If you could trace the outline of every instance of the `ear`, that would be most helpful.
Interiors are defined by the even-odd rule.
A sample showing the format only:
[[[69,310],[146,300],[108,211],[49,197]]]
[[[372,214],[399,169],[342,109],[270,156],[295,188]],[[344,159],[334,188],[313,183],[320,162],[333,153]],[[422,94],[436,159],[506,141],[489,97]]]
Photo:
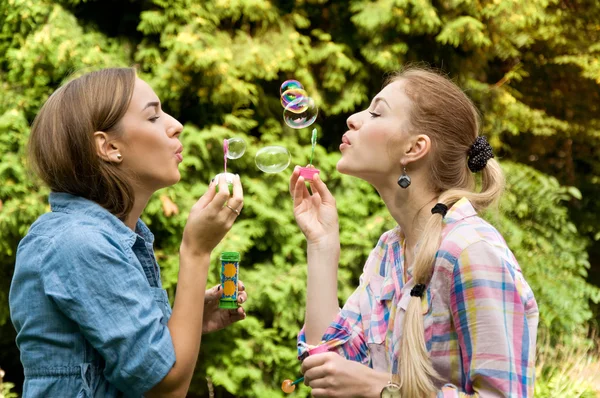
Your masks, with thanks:
[[[430,137],[424,134],[420,134],[412,138],[409,144],[406,148],[403,158],[401,162],[403,166],[416,162],[423,158],[430,152],[431,148],[431,142]]]
[[[96,150],[99,157],[103,160],[107,162],[114,163],[121,163],[122,159],[122,156],[119,150],[118,145],[114,141],[110,141],[108,136],[105,132],[99,131],[94,132],[94,139],[96,146]]]

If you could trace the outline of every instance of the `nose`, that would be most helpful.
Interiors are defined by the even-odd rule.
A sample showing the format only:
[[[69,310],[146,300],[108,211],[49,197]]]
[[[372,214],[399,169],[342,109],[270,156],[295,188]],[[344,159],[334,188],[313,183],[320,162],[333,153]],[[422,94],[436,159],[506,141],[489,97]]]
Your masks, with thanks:
[[[356,113],[347,118],[347,125],[350,130],[357,130],[360,128],[361,124],[359,116],[359,113]]]
[[[171,124],[167,131],[169,137],[178,137],[181,133],[183,129],[183,125],[176,119],[169,115],[171,119]]]

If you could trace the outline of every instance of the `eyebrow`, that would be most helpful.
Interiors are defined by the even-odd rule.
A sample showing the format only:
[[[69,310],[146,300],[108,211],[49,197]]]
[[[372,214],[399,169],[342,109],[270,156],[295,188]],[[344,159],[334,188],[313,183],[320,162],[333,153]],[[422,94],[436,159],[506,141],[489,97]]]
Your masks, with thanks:
[[[378,102],[384,102],[391,110],[391,107],[387,101],[382,97],[378,97],[374,98],[374,99],[372,103],[373,108],[374,107],[376,106]]]
[[[150,107],[154,107],[158,108],[160,104],[159,102],[148,102],[142,110],[143,111],[148,108]]]

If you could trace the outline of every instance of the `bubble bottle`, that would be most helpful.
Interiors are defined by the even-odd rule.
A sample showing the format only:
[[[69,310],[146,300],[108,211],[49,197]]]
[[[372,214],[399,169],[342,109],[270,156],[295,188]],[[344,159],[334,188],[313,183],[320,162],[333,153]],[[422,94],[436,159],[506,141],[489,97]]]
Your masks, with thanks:
[[[221,268],[220,276],[222,295],[219,301],[219,308],[228,309],[237,309],[238,305],[237,301],[238,297],[238,288],[239,266],[240,256],[239,252],[224,252],[220,254]]]

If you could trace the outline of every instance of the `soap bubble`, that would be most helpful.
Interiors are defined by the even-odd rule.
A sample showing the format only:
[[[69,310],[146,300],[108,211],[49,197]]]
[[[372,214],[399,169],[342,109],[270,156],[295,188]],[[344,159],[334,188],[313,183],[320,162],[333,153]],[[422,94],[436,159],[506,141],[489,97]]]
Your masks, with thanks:
[[[244,140],[240,138],[231,138],[227,140],[228,144],[228,149],[227,158],[232,159],[237,159],[243,156],[245,152],[246,148],[246,144]]]
[[[286,169],[289,165],[291,161],[291,155],[285,147],[277,146],[267,146],[257,151],[255,159],[255,163],[260,170],[266,173],[277,173]]]
[[[290,127],[296,129],[306,128],[314,123],[318,114],[318,109],[314,100],[310,97],[301,97],[287,104],[284,110],[283,115],[284,122]]]
[[[287,90],[281,95],[281,103],[284,108],[286,107],[292,102],[297,99],[304,97],[308,97],[308,95],[305,90],[296,88],[291,89]]]
[[[283,95],[283,93],[291,89],[304,89],[304,88],[300,82],[296,80],[287,80],[282,83],[282,84],[280,88],[280,95]]]

